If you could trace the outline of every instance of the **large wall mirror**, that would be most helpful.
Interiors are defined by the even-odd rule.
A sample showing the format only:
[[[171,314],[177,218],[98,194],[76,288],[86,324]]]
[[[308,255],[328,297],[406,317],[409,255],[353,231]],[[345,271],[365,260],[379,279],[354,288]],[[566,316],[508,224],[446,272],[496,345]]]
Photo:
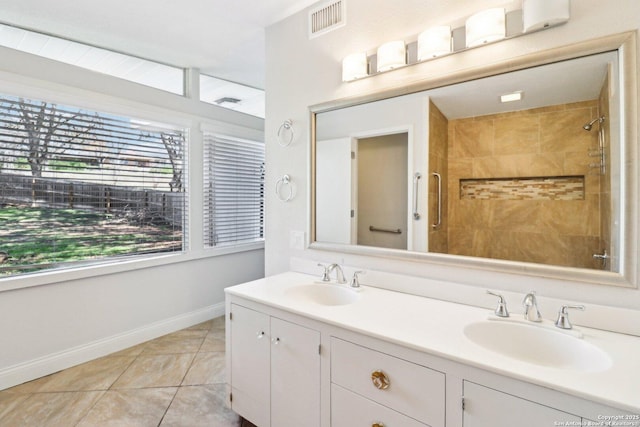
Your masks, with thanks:
[[[312,107],[312,247],[373,255],[419,258],[424,260],[629,287],[637,286],[637,134],[635,34],[623,34],[518,59],[520,63],[492,67],[434,82],[355,100],[343,100]]]

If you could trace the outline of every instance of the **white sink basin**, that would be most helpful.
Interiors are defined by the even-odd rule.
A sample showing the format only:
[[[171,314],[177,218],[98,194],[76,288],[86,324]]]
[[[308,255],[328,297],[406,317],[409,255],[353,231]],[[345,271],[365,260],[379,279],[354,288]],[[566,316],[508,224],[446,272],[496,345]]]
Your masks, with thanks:
[[[284,292],[287,296],[322,305],[333,306],[350,304],[355,302],[360,299],[360,294],[354,290],[347,287],[347,285],[338,285],[326,283],[314,283],[312,284],[298,285],[288,289]]]
[[[466,337],[475,343],[487,349],[521,361],[542,366],[591,372],[607,370],[611,365],[611,360],[607,354],[596,346],[584,340],[564,333],[560,330],[556,331],[545,326],[531,325],[504,320],[489,320],[470,324],[463,329]]]

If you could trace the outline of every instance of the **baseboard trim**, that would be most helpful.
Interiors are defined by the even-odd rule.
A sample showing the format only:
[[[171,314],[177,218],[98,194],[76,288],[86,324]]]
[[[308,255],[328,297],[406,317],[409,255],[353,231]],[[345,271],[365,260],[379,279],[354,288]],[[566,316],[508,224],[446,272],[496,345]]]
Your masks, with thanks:
[[[0,369],[0,391],[59,371],[119,351],[172,332],[224,315],[226,305],[222,302],[198,310],[159,321],[109,337],[71,348],[60,352],[54,353],[19,364]]]

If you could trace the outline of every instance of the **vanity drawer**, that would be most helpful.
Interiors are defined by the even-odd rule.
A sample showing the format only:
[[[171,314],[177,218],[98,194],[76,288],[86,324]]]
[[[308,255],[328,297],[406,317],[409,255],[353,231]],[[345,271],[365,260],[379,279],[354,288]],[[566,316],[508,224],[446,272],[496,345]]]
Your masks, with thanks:
[[[395,427],[429,427],[424,424],[356,394],[345,389],[333,383],[331,389],[331,427],[370,427],[374,426]]]
[[[434,427],[442,427],[445,423],[445,375],[440,372],[336,338],[332,338],[331,347],[331,376],[332,382],[387,407]]]

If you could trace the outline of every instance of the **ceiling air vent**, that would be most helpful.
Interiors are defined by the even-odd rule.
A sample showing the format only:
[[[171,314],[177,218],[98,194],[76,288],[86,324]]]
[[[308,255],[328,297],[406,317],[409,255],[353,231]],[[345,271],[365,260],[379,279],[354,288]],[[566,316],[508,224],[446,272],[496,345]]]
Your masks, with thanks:
[[[241,102],[241,99],[236,98],[232,97],[224,97],[217,99],[213,102],[219,105],[225,103],[229,103],[236,104]]]
[[[327,3],[325,3],[313,9],[309,13],[309,38],[313,38],[321,35],[345,25],[346,19],[345,0],[340,0]]]

